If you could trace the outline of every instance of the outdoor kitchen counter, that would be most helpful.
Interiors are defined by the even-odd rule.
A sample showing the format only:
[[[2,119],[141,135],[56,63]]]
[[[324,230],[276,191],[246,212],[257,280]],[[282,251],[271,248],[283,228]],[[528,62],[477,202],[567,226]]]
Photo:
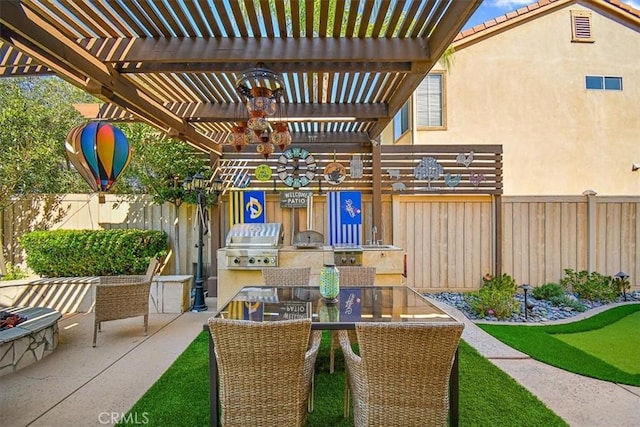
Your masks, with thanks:
[[[400,247],[388,245],[364,245],[362,249],[362,266],[376,266],[376,285],[405,285],[404,275],[404,250]],[[302,249],[291,246],[284,246],[278,250],[278,267],[298,267],[307,266],[311,267],[310,284],[315,286],[319,284],[320,271],[324,264],[334,264],[334,249],[331,245],[318,248],[306,248]],[[224,247],[217,251],[218,263],[218,306],[222,306],[226,301],[232,297],[244,286],[257,285],[263,285],[262,273],[260,268],[251,269],[247,268],[243,269],[227,268],[226,263],[226,252]]]

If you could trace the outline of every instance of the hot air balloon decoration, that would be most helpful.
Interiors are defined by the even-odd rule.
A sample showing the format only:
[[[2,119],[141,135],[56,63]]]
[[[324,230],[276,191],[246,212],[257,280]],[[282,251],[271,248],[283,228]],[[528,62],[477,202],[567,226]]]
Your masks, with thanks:
[[[89,185],[93,191],[105,192],[110,189],[128,165],[131,159],[131,151],[130,144],[121,130],[106,122],[100,121],[95,121],[72,128],[66,138],[65,145],[67,157]]]

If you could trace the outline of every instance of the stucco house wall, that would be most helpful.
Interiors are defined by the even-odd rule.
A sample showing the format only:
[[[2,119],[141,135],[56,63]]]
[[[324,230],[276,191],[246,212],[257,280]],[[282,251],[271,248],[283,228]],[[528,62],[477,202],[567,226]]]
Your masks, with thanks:
[[[587,189],[594,190],[600,195],[640,195],[640,172],[632,172],[632,164],[640,161],[640,18],[602,1],[588,1],[560,1],[516,17],[510,16],[502,23],[457,39],[452,65],[445,76],[446,112],[446,130],[414,130],[415,144],[502,144],[504,152],[504,195],[580,195]],[[590,10],[593,43],[572,42],[571,10]],[[587,75],[622,77],[623,91],[586,90],[585,79]]]

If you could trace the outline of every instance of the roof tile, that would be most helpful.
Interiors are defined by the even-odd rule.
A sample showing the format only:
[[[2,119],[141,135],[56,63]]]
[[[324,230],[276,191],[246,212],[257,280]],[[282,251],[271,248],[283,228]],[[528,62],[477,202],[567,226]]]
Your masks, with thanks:
[[[531,13],[540,13],[540,9],[547,7],[553,3],[555,3],[560,0],[539,0],[516,10],[494,18],[481,24],[477,25],[470,29],[465,30],[461,32],[455,37],[454,41],[457,41],[475,34],[479,32],[487,30],[497,25],[526,14]],[[640,10],[634,8],[618,0],[604,0],[626,12],[640,18]]]

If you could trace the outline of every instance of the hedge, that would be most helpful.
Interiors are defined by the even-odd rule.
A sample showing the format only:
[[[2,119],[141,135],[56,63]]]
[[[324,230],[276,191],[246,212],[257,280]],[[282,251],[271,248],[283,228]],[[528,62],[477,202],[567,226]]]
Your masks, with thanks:
[[[132,229],[115,229],[113,230],[59,230],[37,231],[27,233],[19,240],[25,250],[27,266],[35,273],[43,277],[69,277],[144,274],[151,257],[161,258],[167,254],[167,234],[163,231]]]

